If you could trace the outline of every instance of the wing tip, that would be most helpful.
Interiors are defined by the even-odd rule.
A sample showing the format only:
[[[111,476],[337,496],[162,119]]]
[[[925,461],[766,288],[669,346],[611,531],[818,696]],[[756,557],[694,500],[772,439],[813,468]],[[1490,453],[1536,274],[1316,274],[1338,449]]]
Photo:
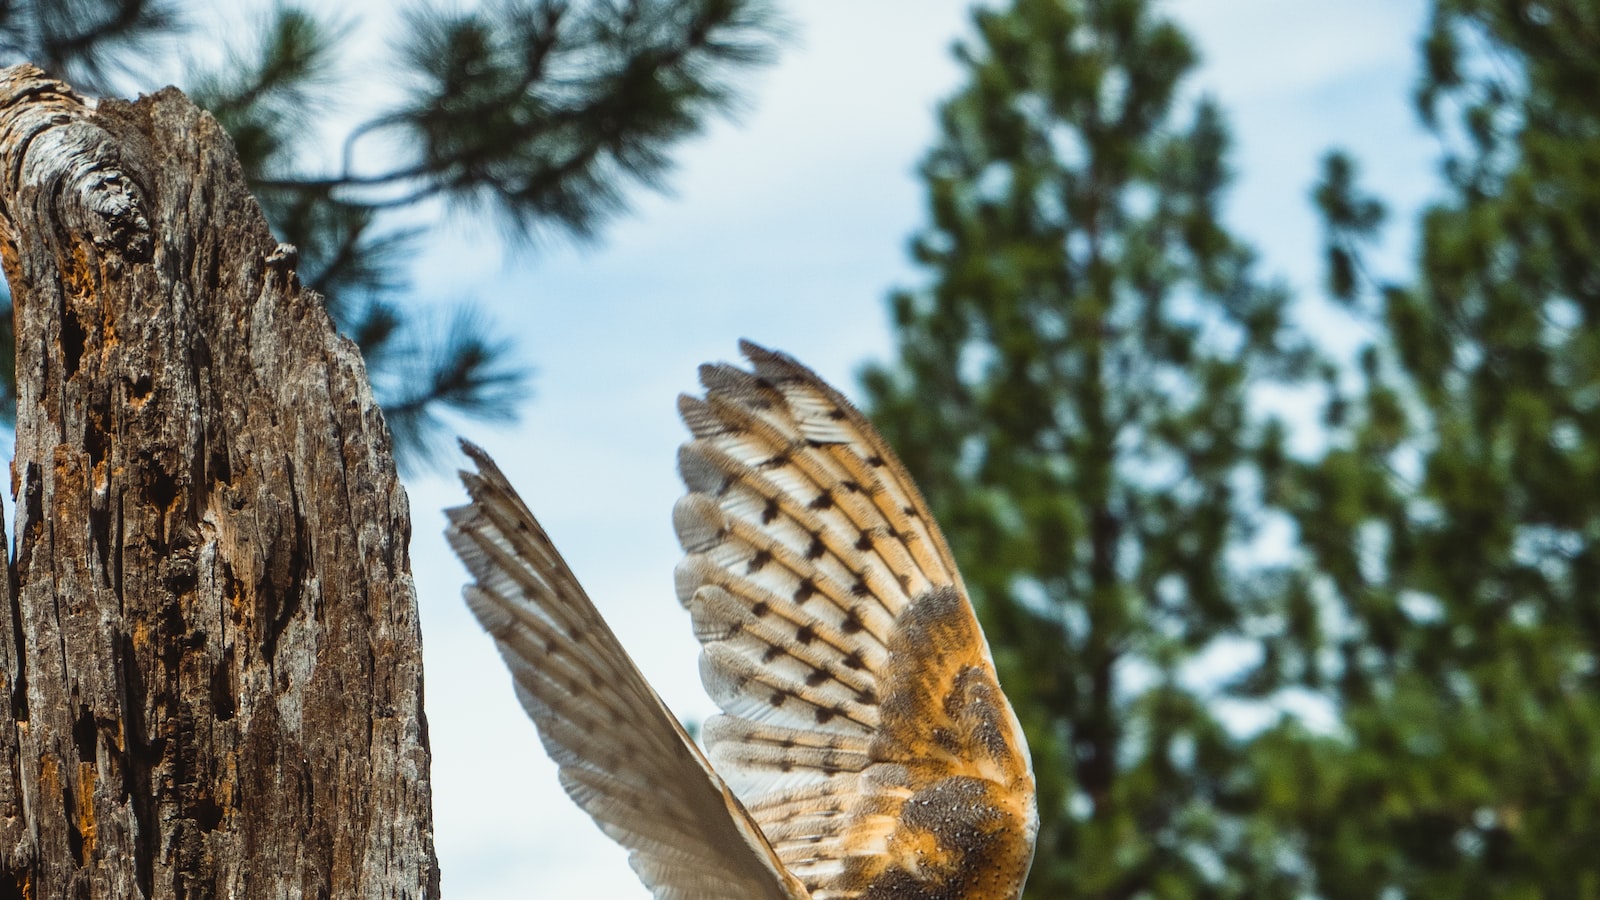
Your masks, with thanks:
[[[490,470],[498,473],[498,468],[488,453],[479,445],[464,437],[458,436],[457,440],[459,448],[468,458],[472,460],[479,472]]]

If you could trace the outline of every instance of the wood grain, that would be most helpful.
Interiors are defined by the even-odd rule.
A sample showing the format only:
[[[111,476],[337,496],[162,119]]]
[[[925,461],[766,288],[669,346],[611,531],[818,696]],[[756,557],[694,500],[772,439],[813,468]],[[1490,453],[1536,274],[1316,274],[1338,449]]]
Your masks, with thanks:
[[[437,897],[418,621],[408,559],[409,519],[384,427],[355,347],[336,334],[319,298],[297,282],[294,249],[276,244],[245,185],[230,141],[213,120],[173,89],[130,103],[104,100],[92,107],[30,66],[0,71],[0,253],[16,304],[19,409],[12,489],[18,505],[16,552],[0,596],[11,617],[0,641],[0,897]]]

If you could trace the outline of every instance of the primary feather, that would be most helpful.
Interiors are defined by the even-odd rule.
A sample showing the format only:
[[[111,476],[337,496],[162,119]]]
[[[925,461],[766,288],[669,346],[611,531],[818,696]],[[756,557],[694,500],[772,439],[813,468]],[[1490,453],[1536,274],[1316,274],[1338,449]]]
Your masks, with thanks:
[[[657,897],[678,900],[799,900],[808,894],[778,861],[768,843],[634,665],[541,528],[490,458],[478,447],[462,443],[479,471],[461,474],[472,503],[449,510],[448,538],[476,581],[465,590],[468,605],[494,639],[512,673],[520,702],[537,727],[546,749],[559,766],[562,786],[605,832],[629,850],[632,867]]]
[[[937,898],[984,900],[1018,897],[1029,866],[1037,824],[1032,772],[1021,730],[999,687],[989,652],[948,548],[911,479],[871,424],[835,390],[791,358],[744,343],[752,371],[722,364],[701,367],[704,397],[680,397],[680,412],[692,435],[680,452],[680,472],[688,490],[672,516],[686,555],[676,573],[677,590],[702,644],[702,681],[723,712],[705,725],[708,765],[634,667],[534,520],[486,455],[468,446],[480,472],[463,475],[474,502],[451,512],[450,538],[476,579],[467,601],[501,647],[523,700],[573,797],[633,854],[634,867],[658,897]]]

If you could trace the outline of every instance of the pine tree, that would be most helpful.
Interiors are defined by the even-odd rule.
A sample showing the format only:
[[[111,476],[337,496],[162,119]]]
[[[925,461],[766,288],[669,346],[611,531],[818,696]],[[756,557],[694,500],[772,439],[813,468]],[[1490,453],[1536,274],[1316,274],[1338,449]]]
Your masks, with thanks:
[[[923,165],[931,223],[913,241],[913,256],[929,275],[927,286],[891,298],[899,356],[864,376],[873,414],[922,486],[958,557],[1030,741],[1040,788],[1041,829],[1029,897],[1294,897],[1295,873],[1280,871],[1275,836],[1249,814],[1259,800],[1244,746],[1219,720],[1210,702],[1230,688],[1193,674],[1200,656],[1249,647],[1252,623],[1276,609],[1283,574],[1253,563],[1247,550],[1260,517],[1252,466],[1282,457],[1282,429],[1255,412],[1258,387],[1300,378],[1314,360],[1286,323],[1286,293],[1256,276],[1252,251],[1220,225],[1217,211],[1228,182],[1226,125],[1212,102],[1182,103],[1180,85],[1197,60],[1187,37],[1143,0],[1016,0],[1008,9],[976,12],[976,39],[957,48],[967,84],[940,109],[940,137]]]
[[[1389,284],[1369,272],[1362,252],[1382,219],[1380,201],[1362,194],[1348,158],[1332,156],[1317,196],[1329,227],[1330,289],[1378,334],[1353,371],[1333,379],[1327,419],[1332,448],[1322,459],[1284,467],[1273,491],[1296,514],[1315,601],[1305,627],[1274,654],[1283,677],[1323,691],[1339,714],[1336,733],[1316,736],[1291,725],[1264,735],[1258,748],[1272,796],[1323,897],[1600,897],[1600,859],[1593,853],[1600,812],[1600,461],[1600,110],[1592,89],[1600,80],[1600,9],[1579,0],[1533,4],[1438,0],[1426,39],[1418,107],[1443,147],[1444,196],[1423,214],[1416,273]]]
[[[513,241],[560,234],[588,240],[625,208],[633,188],[660,186],[671,165],[671,149],[737,100],[737,76],[770,57],[783,28],[764,0],[490,0],[465,12],[447,3],[411,5],[393,63],[406,93],[393,107],[377,111],[348,131],[334,172],[307,172],[317,116],[350,85],[333,77],[351,28],[289,5],[276,6],[250,44],[235,47],[224,69],[196,74],[183,86],[229,130],[247,176],[280,239],[298,247],[300,279],[326,297],[337,324],[361,346],[404,462],[425,462],[442,433],[442,411],[493,419],[509,418],[526,392],[526,371],[480,314],[460,304],[442,320],[416,308],[404,265],[426,229],[396,224],[396,213],[433,200],[498,218]],[[114,93],[153,89],[150,53],[186,27],[181,0],[30,0],[0,8],[0,58],[32,62],[88,91]]]

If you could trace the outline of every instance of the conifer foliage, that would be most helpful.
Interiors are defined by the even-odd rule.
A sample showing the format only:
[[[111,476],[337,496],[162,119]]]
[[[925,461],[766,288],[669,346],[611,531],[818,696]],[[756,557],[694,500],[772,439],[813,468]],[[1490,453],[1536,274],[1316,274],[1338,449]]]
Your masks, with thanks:
[[[1186,37],[1146,0],[1016,0],[1006,8],[975,13],[976,38],[958,48],[967,84],[940,109],[938,141],[923,164],[930,222],[912,244],[928,283],[891,298],[899,356],[864,378],[874,415],[923,487],[961,562],[1034,753],[1042,826],[1028,897],[1291,897],[1289,878],[1277,872],[1272,837],[1241,812],[1255,803],[1247,754],[1210,705],[1230,684],[1196,674],[1202,657],[1249,643],[1252,624],[1273,608],[1282,574],[1252,564],[1245,552],[1258,523],[1256,462],[1280,457],[1281,430],[1258,414],[1251,399],[1258,386],[1298,379],[1312,357],[1286,323],[1286,292],[1256,275],[1252,251],[1218,221],[1228,177],[1228,131],[1214,104],[1179,100],[1197,55]]]
[[[1295,514],[1323,628],[1287,637],[1295,646],[1278,655],[1341,710],[1339,733],[1317,737],[1287,727],[1262,738],[1261,757],[1287,827],[1305,853],[1319,897],[1600,897],[1600,858],[1593,852],[1600,822],[1600,473],[1600,103],[1600,10],[1591,2],[1510,3],[1438,0],[1425,38],[1418,109],[1442,146],[1443,195],[1423,213],[1415,272],[1384,280],[1362,258],[1381,220],[1379,199],[1363,195],[1349,159],[1333,157],[1319,192],[1336,274],[1329,282],[1376,336],[1327,408],[1332,448],[1324,458],[1286,468],[1275,492]]]
[[[180,84],[217,117],[236,142],[246,174],[280,239],[298,247],[300,278],[327,298],[337,323],[362,347],[404,462],[424,462],[435,448],[442,410],[492,419],[510,417],[527,391],[526,374],[510,344],[459,298],[418,298],[409,288],[406,262],[429,232],[429,217],[450,206],[490,214],[503,223],[509,240],[557,236],[591,238],[625,207],[635,188],[661,187],[677,144],[736,101],[740,76],[772,56],[783,29],[764,0],[488,0],[471,6],[441,2],[408,5],[386,77],[403,86],[400,98],[387,108],[372,110],[347,133],[331,170],[307,169],[329,155],[307,145],[320,135],[317,118],[357,84],[358,75],[339,65],[360,19],[326,18],[290,4],[268,7],[261,31],[236,42],[224,67],[187,75]],[[172,75],[151,62],[184,35],[189,8],[181,0],[29,0],[0,7],[0,55],[8,62],[31,61],[89,91],[124,93],[155,88]],[[419,308],[419,299],[446,310],[442,314]]]

